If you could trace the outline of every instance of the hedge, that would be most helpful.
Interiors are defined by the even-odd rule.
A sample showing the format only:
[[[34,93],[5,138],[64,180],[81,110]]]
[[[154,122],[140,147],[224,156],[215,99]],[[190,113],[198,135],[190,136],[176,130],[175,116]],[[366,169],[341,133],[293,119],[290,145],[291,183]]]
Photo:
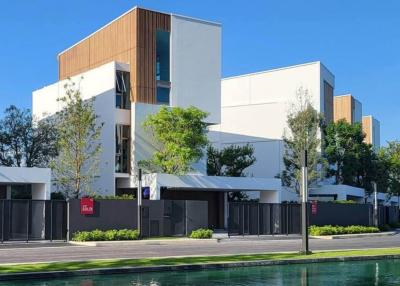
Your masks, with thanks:
[[[343,227],[344,226],[334,226],[330,225],[320,226],[316,226],[312,225],[314,226],[310,226],[309,231],[310,235],[315,236],[333,235],[348,234],[372,233],[376,233],[380,231],[379,228],[375,227],[371,227],[355,225]]]
[[[193,230],[191,233],[189,237],[191,238],[198,239],[208,239],[212,238],[213,232],[212,230],[208,229],[207,229],[199,228],[201,229]]]
[[[139,237],[139,231],[137,230],[122,229],[120,230],[110,230],[104,231],[96,229],[97,230],[89,231],[79,231],[73,234],[72,240],[75,241],[82,241],[80,242],[89,241],[107,241],[128,240],[137,240]]]

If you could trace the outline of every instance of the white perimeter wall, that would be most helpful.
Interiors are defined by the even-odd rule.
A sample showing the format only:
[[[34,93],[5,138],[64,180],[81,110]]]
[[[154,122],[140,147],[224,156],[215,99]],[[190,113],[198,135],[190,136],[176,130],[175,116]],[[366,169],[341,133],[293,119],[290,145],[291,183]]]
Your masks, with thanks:
[[[95,113],[99,116],[98,123],[104,123],[102,130],[100,142],[102,147],[102,151],[100,155],[99,176],[92,186],[92,190],[103,195],[114,195],[115,147],[115,126],[117,123],[130,124],[130,112],[125,110],[119,110],[115,108],[115,79],[116,69],[123,70],[129,70],[127,65],[111,62],[102,66],[76,76],[71,78],[80,88],[82,98],[86,100],[94,97],[94,105]],[[34,116],[40,119],[53,115],[62,108],[61,103],[56,100],[65,93],[64,86],[68,80],[64,80],[33,92],[33,101],[32,103]]]
[[[252,74],[223,79],[221,85],[222,106],[221,111],[221,124],[209,127],[213,131],[210,135],[211,140],[219,149],[231,144],[242,145],[250,142],[255,148],[256,163],[247,170],[248,175],[259,177],[274,177],[283,170],[283,146],[282,137],[287,127],[287,115],[292,104],[296,102],[296,91],[301,87],[308,90],[314,107],[320,112],[324,112],[324,80],[334,87],[334,76],[319,62],[311,63]]]
[[[172,15],[171,18],[171,91],[171,106],[189,107],[191,105],[209,113],[207,121],[211,123],[220,123],[221,89],[221,25],[180,16]]]

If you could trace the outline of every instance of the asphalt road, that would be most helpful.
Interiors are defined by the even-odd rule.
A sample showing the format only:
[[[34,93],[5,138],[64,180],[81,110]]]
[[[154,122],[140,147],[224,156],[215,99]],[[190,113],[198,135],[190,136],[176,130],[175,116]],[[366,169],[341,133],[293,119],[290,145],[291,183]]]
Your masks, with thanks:
[[[299,251],[301,244],[301,239],[275,240],[250,239],[242,240],[235,239],[233,240],[225,240],[221,242],[211,241],[170,241],[162,242],[148,241],[140,244],[133,242],[128,245],[115,243],[115,244],[104,246],[78,246],[62,245],[44,246],[30,245],[18,247],[16,246],[0,246],[0,263],[42,262],[61,261],[81,261],[95,259],[132,258],[157,257],[180,256],[209,255],[218,255],[241,254],[274,252]],[[377,248],[400,247],[400,233],[392,236],[372,237],[345,239],[328,240],[310,239],[310,250],[317,250],[356,249]]]

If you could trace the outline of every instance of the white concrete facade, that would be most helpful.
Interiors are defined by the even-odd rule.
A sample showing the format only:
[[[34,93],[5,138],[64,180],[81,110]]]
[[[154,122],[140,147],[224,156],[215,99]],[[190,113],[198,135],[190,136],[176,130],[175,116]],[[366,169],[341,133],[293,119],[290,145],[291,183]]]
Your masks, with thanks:
[[[71,82],[74,82],[79,88],[81,93],[81,97],[85,100],[93,99],[94,112],[98,115],[97,124],[104,124],[102,130],[100,140],[102,150],[100,155],[99,174],[92,187],[93,192],[103,195],[113,195],[115,191],[115,178],[117,177],[115,173],[115,128],[116,124],[121,124],[130,125],[130,111],[115,108],[116,102],[115,79],[117,70],[129,71],[129,66],[125,64],[121,64],[114,62],[109,63],[71,78]],[[33,96],[32,109],[33,115],[40,119],[54,115],[63,108],[62,104],[56,100],[65,94],[64,86],[69,80],[63,80],[56,83],[33,92]],[[57,192],[57,189],[52,190]]]
[[[102,148],[100,159],[99,174],[92,186],[92,191],[102,195],[115,195],[117,181],[127,181],[132,174],[136,174],[137,161],[150,158],[156,147],[154,141],[143,129],[142,124],[148,115],[157,112],[162,105],[139,103],[132,102],[130,110],[116,108],[116,70],[130,71],[129,65],[114,61],[70,78],[80,90],[83,100],[93,99],[94,112],[98,115],[98,123],[103,125],[100,141]],[[206,122],[212,124],[220,123],[221,104],[220,100],[221,56],[221,25],[219,24],[171,14],[170,53],[170,82],[171,86],[169,107],[185,107],[194,106],[208,113]],[[64,86],[69,80],[63,80],[33,92],[32,99],[33,115],[40,120],[54,115],[64,107],[57,99],[65,94]],[[116,161],[115,157],[116,149],[116,125],[125,125],[130,126],[130,170],[126,173],[115,173]],[[198,166],[203,169],[204,163]]]
[[[32,186],[32,200],[49,200],[51,191],[51,170],[47,168],[38,168],[16,167],[0,167],[0,185],[7,185],[7,199],[11,199],[11,185],[19,184]]]
[[[171,44],[170,55],[171,61],[170,66],[171,82],[170,105],[173,106],[185,107],[194,106],[204,111],[209,113],[207,122],[215,124],[220,123],[221,103],[221,87],[220,83],[221,75],[221,25],[214,23],[171,14]]]
[[[254,145],[257,162],[247,170],[248,174],[257,177],[271,178],[280,173],[284,169],[283,160],[284,147],[282,139],[287,127],[287,115],[291,105],[296,103],[296,92],[300,87],[308,91],[312,103],[318,112],[323,113],[327,110],[333,111],[333,106],[325,106],[325,100],[324,88],[325,82],[334,88],[334,75],[319,62],[305,64],[293,66],[256,73],[227,78],[223,79],[221,85],[221,124],[210,127],[210,139],[218,149],[231,144],[240,145],[248,143]]]

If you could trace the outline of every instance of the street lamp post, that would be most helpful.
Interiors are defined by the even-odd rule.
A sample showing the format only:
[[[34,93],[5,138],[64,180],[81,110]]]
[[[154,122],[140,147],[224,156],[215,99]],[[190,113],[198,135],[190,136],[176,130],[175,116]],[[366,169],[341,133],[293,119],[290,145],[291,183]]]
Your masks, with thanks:
[[[309,249],[308,236],[308,201],[308,177],[307,154],[307,150],[304,150],[302,154],[302,165],[301,169],[302,177],[301,182],[302,204],[301,203],[302,211],[302,244],[301,253],[306,255],[310,253]]]
[[[142,214],[141,210],[142,206],[142,171],[139,167],[138,171],[138,175],[137,194],[137,228],[139,233],[139,237],[143,236],[142,235]]]
[[[374,190],[374,226],[377,227],[378,227],[379,222],[378,219],[378,205],[377,190],[377,186],[376,182],[372,182]]]

